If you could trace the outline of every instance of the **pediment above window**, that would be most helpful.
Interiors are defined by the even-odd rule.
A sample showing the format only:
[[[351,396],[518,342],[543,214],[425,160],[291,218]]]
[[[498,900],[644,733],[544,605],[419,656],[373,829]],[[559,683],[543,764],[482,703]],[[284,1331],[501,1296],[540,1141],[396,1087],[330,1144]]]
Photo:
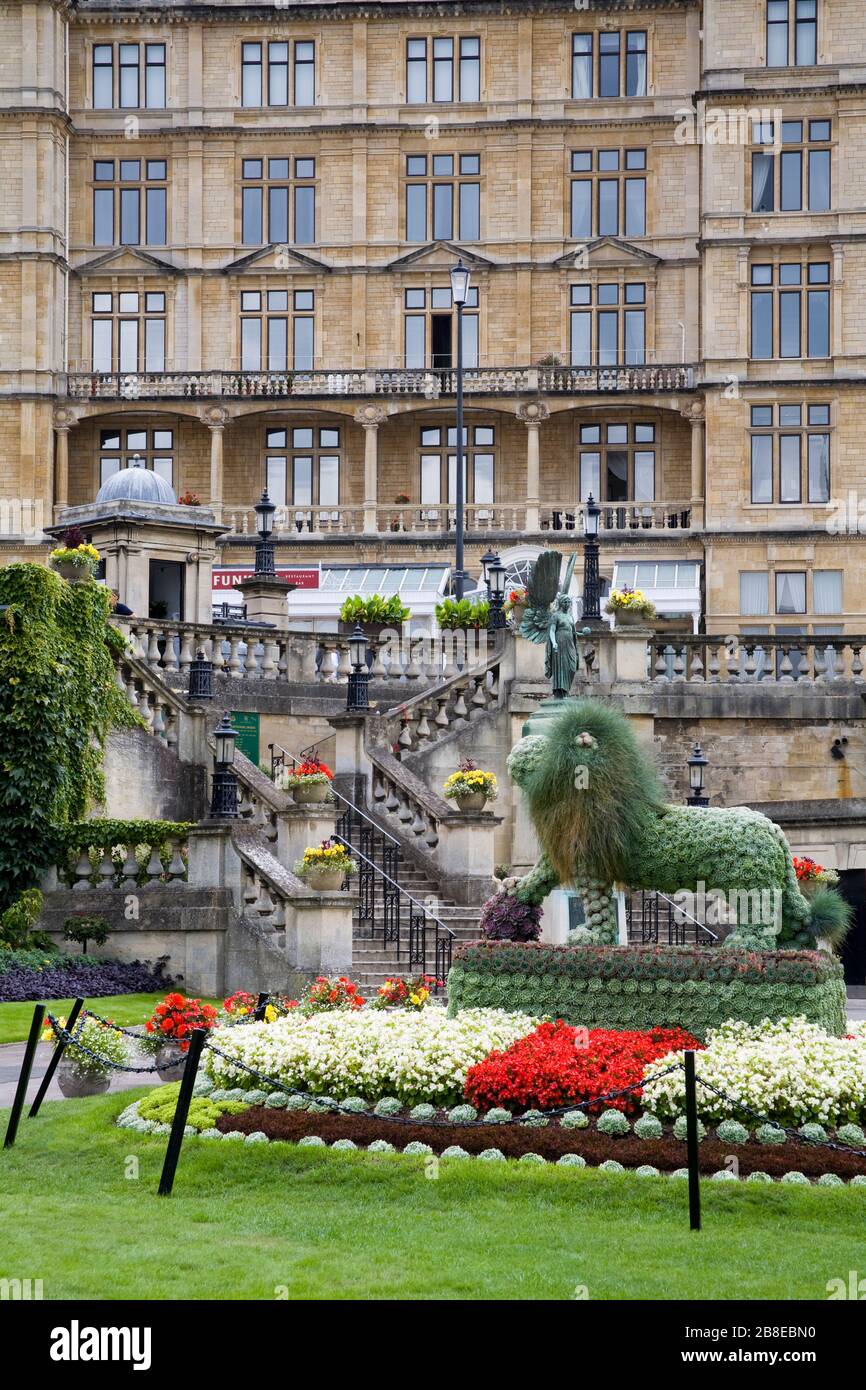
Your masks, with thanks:
[[[439,240],[420,247],[387,263],[385,268],[389,270],[439,270],[447,272],[461,260],[471,269],[493,269],[497,263],[456,243]]]
[[[251,269],[261,272],[272,271],[276,273],[330,273],[332,267],[324,262],[286,245],[272,244],[246,254],[227,264],[223,269],[223,273],[231,275],[241,273]]]
[[[645,270],[650,266],[658,266],[661,262],[661,258],[650,252],[613,236],[607,236],[580,243],[575,243],[571,249],[553,261],[554,266],[569,269],[584,270],[609,266],[634,266]]]
[[[177,275],[182,272],[172,263],[137,248],[125,246],[111,250],[92,259],[83,262],[74,267],[74,274],[81,276],[110,273],[114,274]]]

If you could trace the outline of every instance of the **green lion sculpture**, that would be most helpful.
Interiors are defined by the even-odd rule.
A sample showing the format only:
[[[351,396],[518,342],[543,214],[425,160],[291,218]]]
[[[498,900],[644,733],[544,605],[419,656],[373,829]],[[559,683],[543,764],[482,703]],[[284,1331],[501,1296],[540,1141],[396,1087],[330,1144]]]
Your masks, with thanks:
[[[737,904],[762,903],[757,922],[736,912],[737,928],[728,942],[765,949],[812,947],[818,937],[840,940],[848,926],[849,908],[837,892],[823,888],[807,900],[799,891],[788,843],[782,830],[764,815],[747,809],[693,808],[667,804],[659,779],[623,715],[592,699],[564,701],[545,732],[524,737],[513,749],[506,764],[512,780],[523,789],[542,852],[533,869],[520,880],[511,880],[506,888],[524,902],[538,905],[557,885],[573,885],[583,900],[587,924],[582,940],[615,945],[617,933],[612,890],[616,884],[673,894],[705,891]]]

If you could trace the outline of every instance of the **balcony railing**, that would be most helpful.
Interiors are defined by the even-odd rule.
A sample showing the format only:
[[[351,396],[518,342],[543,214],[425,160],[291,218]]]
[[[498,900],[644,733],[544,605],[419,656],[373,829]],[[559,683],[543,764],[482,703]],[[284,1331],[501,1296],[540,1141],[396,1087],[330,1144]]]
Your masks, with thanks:
[[[624,501],[602,505],[599,524],[601,532],[626,533],[688,531],[691,525],[690,503],[684,501],[652,502]],[[365,530],[365,510],[359,506],[333,507],[279,507],[274,518],[275,535],[289,539],[359,534]],[[444,535],[455,531],[455,510],[453,505],[423,506],[419,503],[376,507],[376,533],[383,535]],[[526,503],[470,503],[465,507],[465,530],[470,533],[521,533],[528,530]],[[583,533],[583,505],[569,501],[543,504],[534,510],[538,514],[537,530]],[[254,509],[225,506],[224,520],[231,534],[253,538],[258,524]]]
[[[856,635],[785,636],[736,634],[729,636],[675,636],[653,640],[648,651],[648,678],[664,685],[687,684],[775,685],[860,686],[866,684],[866,636]]]
[[[68,397],[78,400],[201,399],[209,398],[258,399],[318,398],[356,396],[416,397],[434,399],[456,395],[456,371],[450,368],[422,369],[374,369],[319,370],[306,372],[235,371],[99,373],[95,372],[68,373],[67,380]],[[653,365],[637,366],[593,366],[477,367],[464,370],[464,389],[467,395],[508,396],[541,392],[557,395],[676,392],[694,388],[694,370],[691,365]]]

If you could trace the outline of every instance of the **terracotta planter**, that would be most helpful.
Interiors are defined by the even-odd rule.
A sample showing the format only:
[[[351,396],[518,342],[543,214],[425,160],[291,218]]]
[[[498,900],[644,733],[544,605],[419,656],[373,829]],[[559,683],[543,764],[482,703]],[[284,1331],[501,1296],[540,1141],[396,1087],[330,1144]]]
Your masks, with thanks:
[[[182,1079],[185,1066],[186,1054],[175,1041],[168,1041],[160,1046],[156,1053],[155,1059],[157,1064],[164,1069],[159,1072],[161,1082],[165,1084]]]
[[[107,1091],[110,1085],[110,1075],[106,1072],[81,1073],[73,1068],[72,1063],[61,1058],[56,1073],[57,1083],[63,1095],[68,1098],[79,1098],[101,1094]]]
[[[343,870],[329,869],[311,869],[305,875],[307,885],[317,892],[332,892],[340,890],[345,876]]]
[[[293,799],[298,805],[319,804],[327,801],[329,793],[329,787],[327,783],[312,783],[308,785],[300,784],[292,788]]]
[[[460,813],[478,812],[483,810],[487,801],[487,797],[485,793],[479,791],[455,797]]]

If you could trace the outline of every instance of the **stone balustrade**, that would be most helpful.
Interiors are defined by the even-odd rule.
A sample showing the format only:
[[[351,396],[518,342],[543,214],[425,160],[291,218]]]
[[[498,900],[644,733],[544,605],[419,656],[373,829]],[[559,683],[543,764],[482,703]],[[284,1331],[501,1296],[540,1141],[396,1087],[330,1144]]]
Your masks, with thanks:
[[[199,649],[213,663],[214,675],[306,685],[345,685],[351,670],[347,635],[277,630],[230,623],[205,625],[172,621],[133,619],[126,627],[134,656],[156,673],[186,673]],[[443,632],[432,637],[427,634],[389,629],[371,640],[370,681],[433,684],[485,661],[490,646],[487,630]]]
[[[649,646],[647,676],[652,682],[661,684],[794,685],[821,687],[864,684],[864,654],[866,650],[866,637],[841,635],[813,637],[750,635],[740,633],[727,636],[672,637],[652,640]]]
[[[51,891],[65,885],[78,892],[100,889],[117,889],[134,892],[148,886],[169,886],[186,884],[188,877],[188,839],[172,836],[162,845],[149,845],[135,841],[124,841],[107,848],[84,847],[76,859],[52,866],[45,875],[42,885],[44,891]]]
[[[119,689],[125,694],[131,706],[143,721],[146,730],[168,747],[177,751],[181,740],[181,721],[183,706],[176,696],[159,682],[151,680],[139,662],[133,662],[123,657],[116,663],[116,678]]]
[[[501,655],[497,652],[480,665],[451,676],[428,693],[421,693],[386,712],[384,719],[387,740],[400,757],[417,752],[423,752],[448,734],[464,729],[474,720],[498,708],[501,688]]]

